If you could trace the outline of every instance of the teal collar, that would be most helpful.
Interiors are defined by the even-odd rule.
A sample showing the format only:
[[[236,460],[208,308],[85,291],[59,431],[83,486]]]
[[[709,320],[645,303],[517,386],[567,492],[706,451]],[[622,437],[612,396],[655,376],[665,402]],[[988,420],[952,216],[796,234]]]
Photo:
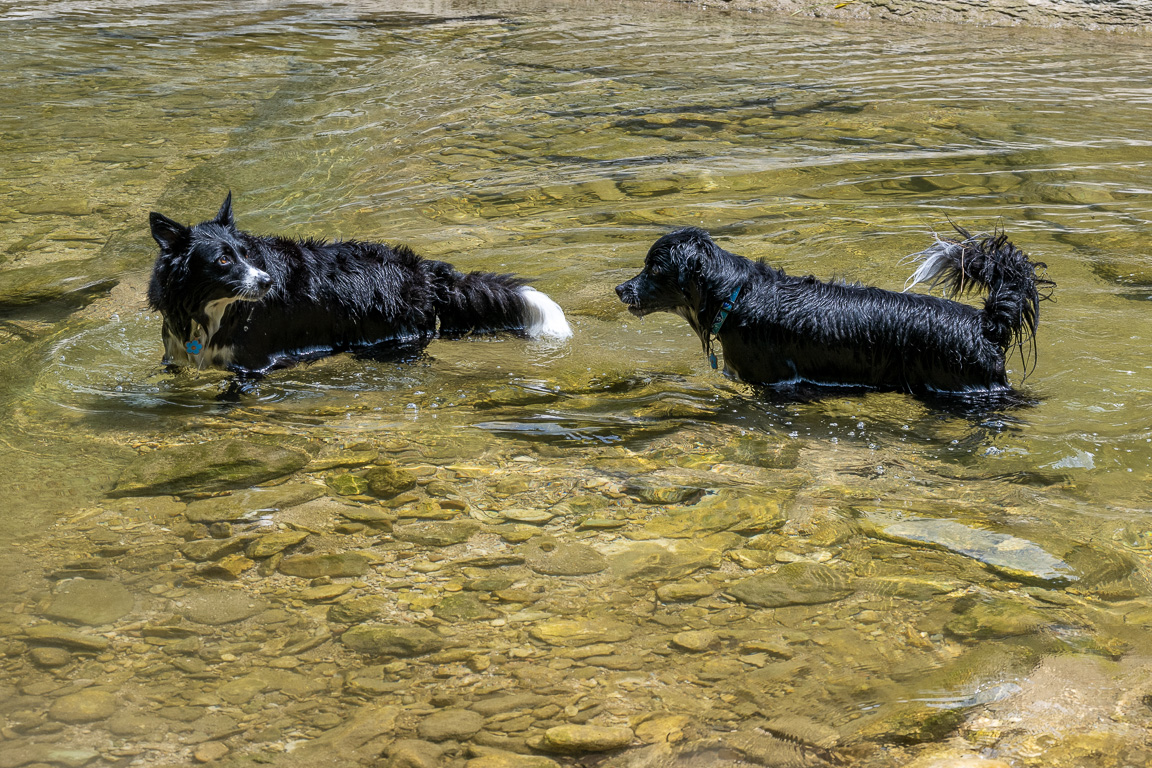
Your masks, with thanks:
[[[723,303],[711,328],[710,337],[717,337],[723,325],[729,314],[733,311],[734,307],[743,286],[737,286]],[[710,351],[708,357],[711,366],[713,370],[717,369],[717,358],[714,352]]]

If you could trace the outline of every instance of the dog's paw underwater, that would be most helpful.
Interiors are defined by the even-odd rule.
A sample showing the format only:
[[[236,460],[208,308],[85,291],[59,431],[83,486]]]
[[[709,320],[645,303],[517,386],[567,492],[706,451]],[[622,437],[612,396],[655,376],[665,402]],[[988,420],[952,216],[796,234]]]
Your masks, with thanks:
[[[976,238],[957,226],[957,239],[940,239],[917,256],[923,261],[910,281],[942,286],[951,297],[977,290],[987,293],[982,309],[945,298],[787,275],[782,271],[722,250],[703,229],[687,228],[663,236],[650,248],[641,274],[615,288],[620,299],[636,317],[663,310],[686,318],[714,365],[713,341],[721,343],[726,372],[747,383],[770,386],[804,384],[874,388],[922,393],[966,393],[1010,390],[1005,358],[1014,348],[1035,360],[1034,334],[1039,320],[1039,305],[1052,283],[1036,275],[1044,265],[1030,260],[1001,233]]]
[[[346,351],[386,348],[420,349],[437,336],[457,337],[477,333],[511,332],[536,337],[566,338],[572,333],[562,310],[554,301],[516,276],[481,272],[461,273],[446,262],[422,259],[407,247],[372,242],[303,240],[249,234],[235,228],[230,192],[215,218],[190,227],[155,212],[150,215],[151,234],[160,248],[148,289],[149,305],[163,315],[164,362],[174,365],[258,373],[304,360]]]

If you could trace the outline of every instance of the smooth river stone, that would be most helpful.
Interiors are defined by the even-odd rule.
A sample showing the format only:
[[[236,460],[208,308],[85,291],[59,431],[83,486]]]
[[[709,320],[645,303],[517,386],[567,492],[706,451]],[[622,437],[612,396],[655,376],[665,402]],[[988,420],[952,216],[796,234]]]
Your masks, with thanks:
[[[75,579],[61,583],[49,606],[43,613],[47,617],[69,622],[91,625],[100,625],[113,623],[128,613],[133,609],[135,600],[131,592],[121,585],[113,582],[98,580]]]
[[[63,696],[55,701],[49,709],[49,717],[57,722],[76,723],[83,723],[106,719],[115,713],[120,706],[116,696],[107,692],[89,688]]]
[[[318,485],[294,483],[288,484],[265,490],[253,490],[236,493],[226,496],[200,500],[190,503],[184,511],[186,518],[191,522],[210,524],[216,522],[231,522],[256,516],[260,513],[285,509],[305,503],[326,494],[324,488]]]
[[[138,456],[123,472],[111,496],[180,494],[230,490],[247,487],[288,475],[302,468],[310,460],[306,453],[285,447],[236,440],[218,440],[205,443],[165,448]]]
[[[440,650],[444,644],[443,639],[435,633],[421,626],[379,625],[360,625],[347,630],[341,637],[342,642],[353,650],[372,655],[409,657],[422,655]]]
[[[634,737],[633,731],[626,727],[613,727],[586,725],[564,725],[551,728],[545,731],[540,747],[546,751],[571,754],[608,751],[629,745]]]
[[[772,608],[793,605],[821,604],[838,600],[851,594],[854,590],[840,574],[828,566],[815,563],[798,563],[781,565],[775,573],[753,576],[728,588],[727,592],[741,602],[759,607]]]
[[[249,618],[266,609],[268,605],[263,601],[239,590],[220,588],[201,588],[182,598],[179,610],[190,621],[201,624],[218,625],[240,621]]]
[[[970,527],[948,520],[925,519],[903,521],[888,525],[880,530],[880,537],[899,543],[925,545],[943,549],[978,560],[1005,577],[1027,583],[1038,583],[1049,586],[1062,586],[1078,580],[1078,576],[1069,565],[1030,541],[1009,535]]]
[[[369,559],[357,553],[330,553],[328,554],[300,555],[289,556],[280,561],[278,569],[282,574],[311,579],[322,577],[353,577],[362,575],[368,571]]]

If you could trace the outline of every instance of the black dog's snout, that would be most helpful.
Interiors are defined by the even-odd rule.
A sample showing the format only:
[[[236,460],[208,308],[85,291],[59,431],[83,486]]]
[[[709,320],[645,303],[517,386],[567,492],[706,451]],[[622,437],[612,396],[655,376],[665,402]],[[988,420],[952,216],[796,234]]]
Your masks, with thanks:
[[[273,281],[271,275],[266,272],[261,272],[256,280],[257,287],[262,290],[270,288]]]
[[[615,290],[621,301],[628,303],[629,297],[634,296],[635,291],[631,281],[628,281],[617,286],[616,286]]]

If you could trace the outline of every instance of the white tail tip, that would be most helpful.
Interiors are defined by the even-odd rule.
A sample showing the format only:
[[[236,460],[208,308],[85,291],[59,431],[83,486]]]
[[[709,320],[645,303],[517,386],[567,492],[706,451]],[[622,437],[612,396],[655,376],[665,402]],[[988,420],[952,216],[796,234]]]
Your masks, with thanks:
[[[572,331],[560,306],[545,294],[530,287],[522,287],[520,291],[527,307],[526,332],[533,337],[548,337],[562,339],[572,336]]]

